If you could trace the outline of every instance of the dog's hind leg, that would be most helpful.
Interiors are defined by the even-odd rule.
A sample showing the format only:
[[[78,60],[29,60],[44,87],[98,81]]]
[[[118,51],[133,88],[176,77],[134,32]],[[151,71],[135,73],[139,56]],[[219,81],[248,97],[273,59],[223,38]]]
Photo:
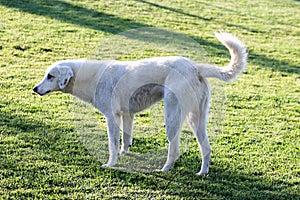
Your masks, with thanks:
[[[167,161],[166,162],[162,169],[158,171],[166,172],[169,171],[174,164],[178,157],[179,157],[180,153],[179,145],[180,141],[180,135],[179,133],[171,140],[169,140],[168,155]]]
[[[115,165],[118,159],[119,147],[120,128],[120,116],[119,114],[115,114],[115,115],[106,116],[106,121],[108,130],[109,148],[109,159],[107,163],[107,164],[102,165],[105,167],[111,167]]]
[[[123,113],[122,117],[123,125],[122,145],[120,152],[120,155],[123,155],[129,152],[129,150],[132,144],[132,134],[133,126],[134,114],[127,113]]]
[[[207,132],[207,126],[209,105],[209,98],[208,98],[204,100],[203,100],[200,106],[200,108],[199,112],[191,112],[188,117],[188,122],[195,135],[200,148],[201,153],[202,157],[202,164],[200,172],[195,175],[203,175],[208,173],[209,169],[209,165],[211,154],[211,147],[208,139]]]
[[[180,105],[178,100],[175,95],[171,92],[167,92],[165,95],[165,103],[164,107],[165,113],[166,133],[168,137],[169,144],[168,153],[168,157],[166,162],[164,166],[160,171],[166,172],[167,171],[173,166],[177,158],[179,157],[180,153],[179,143],[180,143],[180,133],[183,121],[182,121]]]

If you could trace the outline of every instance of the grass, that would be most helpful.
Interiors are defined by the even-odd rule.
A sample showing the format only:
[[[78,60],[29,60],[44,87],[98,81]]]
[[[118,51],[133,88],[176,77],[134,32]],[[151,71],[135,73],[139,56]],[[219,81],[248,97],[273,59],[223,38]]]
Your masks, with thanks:
[[[299,2],[290,0],[244,1],[189,1],[185,0],[171,1],[142,0],[130,1],[71,1],[65,0],[41,1],[13,1],[0,0],[0,57],[0,110],[0,199],[23,199],[28,198],[61,199],[184,199],[297,199],[300,195],[300,130],[300,54]],[[197,42],[207,53],[209,62],[224,66],[228,61],[228,52],[213,36],[213,31],[226,30],[239,36],[249,49],[249,63],[247,71],[233,84],[223,84],[213,90],[213,99],[215,103],[211,114],[216,113],[221,116],[215,125],[212,119],[210,123],[210,137],[213,149],[210,174],[205,177],[195,177],[194,173],[200,170],[200,159],[197,145],[187,128],[183,129],[189,148],[184,149],[180,158],[169,173],[160,173],[129,170],[118,168],[111,169],[101,168],[105,158],[105,142],[100,144],[100,149],[93,145],[100,141],[105,141],[105,122],[102,115],[67,95],[56,93],[42,98],[32,93],[31,88],[42,78],[44,69],[56,60],[90,56],[91,51],[121,32],[141,27],[162,28],[172,35],[183,34]],[[133,149],[133,155],[144,156],[152,156],[146,152],[159,152],[166,144],[160,105],[137,116]],[[121,56],[121,59],[155,56],[166,53],[145,47]],[[156,158],[165,158],[166,154],[155,153]],[[218,109],[223,107],[227,110],[223,113]]]

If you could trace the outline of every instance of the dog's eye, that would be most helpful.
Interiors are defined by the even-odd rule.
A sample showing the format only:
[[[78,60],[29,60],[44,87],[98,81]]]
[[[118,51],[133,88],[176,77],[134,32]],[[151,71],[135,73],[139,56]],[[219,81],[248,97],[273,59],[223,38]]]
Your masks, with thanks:
[[[55,78],[53,75],[49,74],[47,75],[47,79],[50,79]]]

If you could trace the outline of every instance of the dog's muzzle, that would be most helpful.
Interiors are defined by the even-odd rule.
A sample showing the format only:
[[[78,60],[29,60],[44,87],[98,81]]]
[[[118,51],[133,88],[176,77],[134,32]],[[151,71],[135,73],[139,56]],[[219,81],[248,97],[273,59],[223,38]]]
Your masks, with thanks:
[[[41,96],[42,96],[51,92],[50,90],[43,93],[40,93],[39,91],[39,87],[37,86],[33,88],[33,91]]]

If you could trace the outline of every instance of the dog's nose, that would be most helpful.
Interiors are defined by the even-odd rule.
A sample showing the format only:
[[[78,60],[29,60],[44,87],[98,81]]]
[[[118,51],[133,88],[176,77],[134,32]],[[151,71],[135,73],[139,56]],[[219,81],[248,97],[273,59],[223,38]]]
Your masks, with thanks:
[[[36,87],[33,88],[33,90],[36,94],[38,90],[38,89],[37,85]]]

